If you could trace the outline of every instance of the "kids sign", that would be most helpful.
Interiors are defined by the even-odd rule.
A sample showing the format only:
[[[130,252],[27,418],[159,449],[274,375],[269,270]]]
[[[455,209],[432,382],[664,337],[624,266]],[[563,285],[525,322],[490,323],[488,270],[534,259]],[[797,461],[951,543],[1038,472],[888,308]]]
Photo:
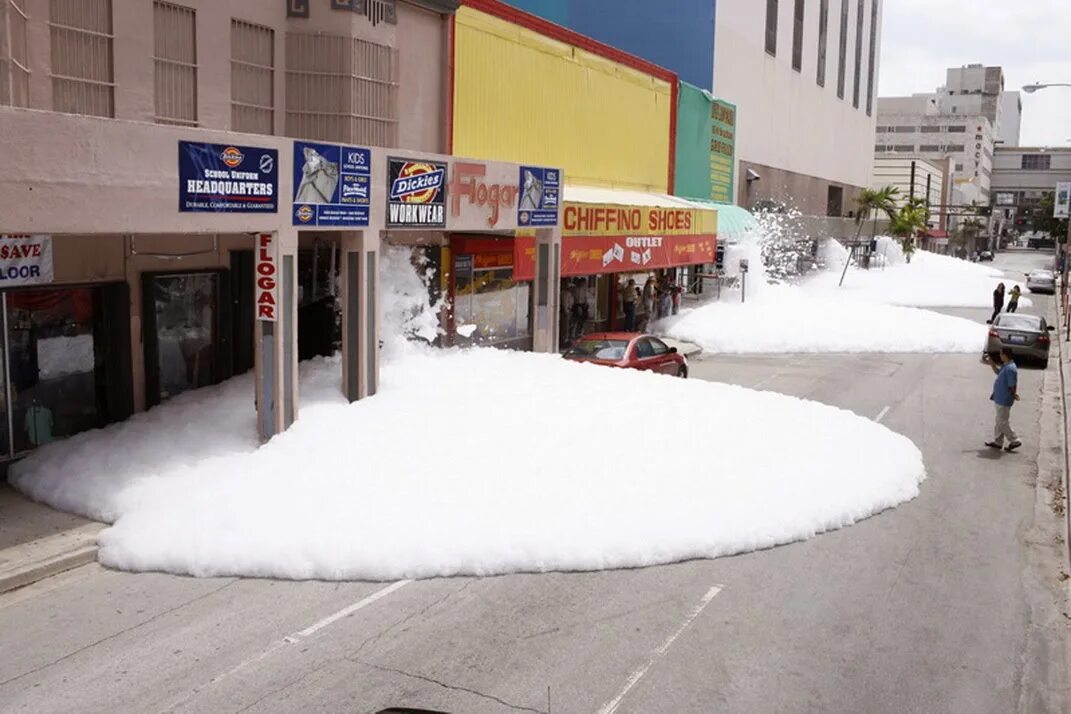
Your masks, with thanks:
[[[294,142],[294,212],[291,223],[296,226],[368,226],[371,197],[371,150],[364,148],[304,142]]]
[[[31,285],[52,283],[54,274],[51,236],[38,234],[0,234],[0,289]]]
[[[257,237],[256,255],[255,298],[256,319],[262,321],[276,322],[278,318],[278,267],[276,245],[276,236],[271,233],[259,233]]]

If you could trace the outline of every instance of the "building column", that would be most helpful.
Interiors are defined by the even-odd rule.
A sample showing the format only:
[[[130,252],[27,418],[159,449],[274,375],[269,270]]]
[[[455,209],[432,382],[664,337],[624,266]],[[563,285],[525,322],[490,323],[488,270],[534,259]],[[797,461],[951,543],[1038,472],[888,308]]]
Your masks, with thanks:
[[[285,430],[296,420],[298,408],[297,289],[297,259],[298,237],[296,229],[288,227],[278,232],[257,234],[255,238],[254,314],[255,324],[255,374],[258,435],[263,442]]]
[[[342,390],[348,401],[352,402],[374,395],[378,390],[379,362],[378,285],[378,266],[380,243],[379,230],[370,230],[340,233],[342,328]]]
[[[541,229],[536,232],[536,254],[534,315],[533,320],[533,352],[553,353],[557,351],[560,326],[559,314],[561,257],[561,240],[560,229],[556,227],[552,229]]]

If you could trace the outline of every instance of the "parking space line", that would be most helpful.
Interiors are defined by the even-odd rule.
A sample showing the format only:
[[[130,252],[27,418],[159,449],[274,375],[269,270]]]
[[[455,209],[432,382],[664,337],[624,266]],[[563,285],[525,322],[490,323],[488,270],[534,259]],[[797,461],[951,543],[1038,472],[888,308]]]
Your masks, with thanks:
[[[287,643],[292,643],[309,636],[341,619],[346,617],[405,586],[414,581],[410,580],[401,580],[381,589],[362,599],[322,619],[302,630],[284,638]]]
[[[625,686],[615,698],[599,709],[599,714],[613,714],[617,709],[626,695],[646,674],[655,663],[659,659],[665,654],[675,641],[691,624],[722,589],[722,585],[715,585],[710,588],[699,602],[691,611],[679,627],[654,651],[645,664],[633,672],[629,677]]]
[[[888,413],[890,410],[890,406],[886,405],[873,420],[877,423],[881,423],[883,419]]]

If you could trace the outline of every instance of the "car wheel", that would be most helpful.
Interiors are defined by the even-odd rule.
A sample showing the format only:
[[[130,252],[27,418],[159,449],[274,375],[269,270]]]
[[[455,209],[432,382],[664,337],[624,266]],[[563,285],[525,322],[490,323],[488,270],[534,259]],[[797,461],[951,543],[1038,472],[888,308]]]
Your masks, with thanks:
[[[687,378],[688,374],[687,366],[681,365],[676,373],[679,378]]]

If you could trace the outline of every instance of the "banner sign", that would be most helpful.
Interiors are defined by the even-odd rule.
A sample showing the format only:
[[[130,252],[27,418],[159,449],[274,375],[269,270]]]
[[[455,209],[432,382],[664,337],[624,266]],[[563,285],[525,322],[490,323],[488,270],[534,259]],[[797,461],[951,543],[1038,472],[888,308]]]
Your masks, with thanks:
[[[518,207],[518,225],[523,227],[528,226],[557,226],[560,201],[560,171],[556,169],[522,166],[520,170],[520,179],[521,195]]]
[[[535,280],[536,266],[536,250],[537,242],[535,236],[517,236],[513,242],[513,280],[518,282]]]
[[[257,235],[255,278],[255,299],[256,319],[262,321],[276,322],[278,318],[278,268],[275,236],[271,233],[261,233]]]
[[[496,227],[505,208],[507,214],[512,211],[518,200],[518,187],[511,183],[497,183],[487,179],[488,165],[484,163],[455,160],[451,166],[452,172],[448,188],[450,193],[451,215],[455,218],[461,217],[463,206],[471,207],[486,213],[486,227],[492,228]]]
[[[365,148],[295,141],[293,154],[294,188],[292,226],[364,227],[369,225],[371,194],[371,151]]]
[[[653,270],[678,266],[714,263],[716,259],[716,236],[712,234],[688,235],[667,235],[660,236],[631,237],[623,236],[563,236],[561,273],[562,277],[583,276],[604,273]]]
[[[712,137],[710,151],[711,183],[711,200],[724,203],[733,203],[735,162],[736,107],[731,103],[715,99],[712,105],[711,114]]]
[[[0,289],[51,283],[54,278],[52,240],[51,235],[33,234],[0,234]]]
[[[388,158],[388,180],[387,227],[402,228],[444,228],[446,224],[446,184],[447,164],[439,162],[398,158]]]
[[[1054,217],[1059,218],[1066,218],[1071,217],[1071,182],[1061,182],[1056,184],[1054,202]]]
[[[278,176],[278,153],[275,149],[217,144],[210,144],[178,141],[179,163],[179,212],[214,212],[247,213],[277,212]]]
[[[631,206],[566,202],[563,214],[563,235],[653,236],[715,234],[717,230],[716,211],[697,208],[649,206]]]

